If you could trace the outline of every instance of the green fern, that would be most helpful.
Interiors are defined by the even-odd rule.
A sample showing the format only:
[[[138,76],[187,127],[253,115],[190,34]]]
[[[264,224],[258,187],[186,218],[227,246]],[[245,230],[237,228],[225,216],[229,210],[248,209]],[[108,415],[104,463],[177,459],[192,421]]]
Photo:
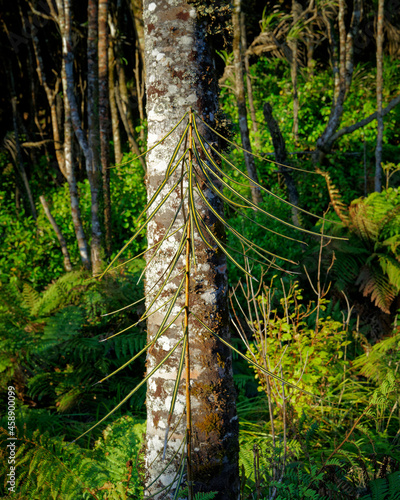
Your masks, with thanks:
[[[138,468],[137,455],[141,445],[144,428],[143,422],[135,421],[131,416],[126,416],[107,426],[92,450],[84,450],[74,443],[68,444],[57,438],[50,438],[47,433],[34,432],[31,436],[25,435],[17,440],[16,466],[18,471],[17,478],[16,495],[6,498],[29,498],[29,500],[52,499],[72,500],[81,499],[127,500],[128,498],[139,500],[142,496],[142,490]],[[6,447],[8,434],[0,427],[0,473],[5,476],[7,470]],[[4,494],[3,485],[0,485],[0,494]]]
[[[373,303],[384,312],[390,313],[390,308],[400,293],[400,254],[398,250],[400,243],[400,191],[391,188],[381,193],[374,193],[365,198],[355,199],[347,209],[338,201],[339,194],[337,190],[330,188],[331,202],[342,222],[339,226],[331,226],[327,221],[326,228],[334,233],[349,237],[349,242],[332,242],[331,249],[336,257],[333,269],[336,279],[337,288],[341,290],[350,287],[355,283],[364,296],[368,296]],[[346,210],[346,217],[342,216]]]
[[[383,478],[379,478],[369,483],[368,486],[370,493],[361,497],[361,500],[400,500],[400,472],[397,471]]]

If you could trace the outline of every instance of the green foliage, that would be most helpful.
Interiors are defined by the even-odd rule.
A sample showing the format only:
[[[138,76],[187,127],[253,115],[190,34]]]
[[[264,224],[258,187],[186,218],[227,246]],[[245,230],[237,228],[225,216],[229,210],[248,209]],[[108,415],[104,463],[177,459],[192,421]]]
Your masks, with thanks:
[[[59,277],[64,273],[63,258],[58,241],[41,205],[37,202],[38,219],[36,223],[31,216],[27,216],[23,208],[16,210],[13,201],[11,188],[6,181],[0,190],[0,238],[2,242],[0,249],[0,282],[7,283],[10,278],[30,283],[37,290],[43,289],[50,281]],[[143,169],[138,161],[132,161],[133,154],[128,153],[123,158],[125,171],[130,170],[123,175],[115,169],[111,169],[111,189],[113,237],[113,252],[125,243],[124,236],[135,229],[135,220],[145,204],[145,190]],[[71,213],[68,184],[64,183],[61,187],[49,189],[46,197],[55,220],[65,238],[73,266],[80,267],[80,260]],[[91,209],[91,201],[89,184],[86,180],[78,184],[79,203],[82,215],[83,227],[87,237],[90,233]],[[132,246],[128,258],[145,249],[145,239],[144,235]]]
[[[113,316],[101,317],[106,313],[136,301],[142,292],[136,285],[137,274],[126,273],[122,278],[114,276],[99,283],[84,281],[85,275],[79,271],[67,274],[52,284],[40,295],[28,284],[18,287],[16,283],[0,286],[0,329],[2,333],[0,341],[0,388],[4,391],[8,385],[15,385],[20,399],[32,407],[37,406],[66,415],[77,412],[76,420],[65,430],[71,439],[84,429],[87,415],[103,415],[139,380],[143,366],[140,360],[127,366],[117,379],[111,378],[102,384],[92,385],[128,361],[145,346],[145,334],[138,326],[106,342],[100,341],[137,321],[137,311],[125,310],[115,321]],[[144,398],[143,390],[130,400],[131,407],[140,408]],[[28,421],[34,414],[28,413]]]
[[[66,443],[60,438],[52,438],[45,432],[35,431],[31,434],[26,433],[15,441],[17,451],[16,456],[16,494],[11,494],[5,497],[5,484],[0,485],[1,498],[27,498],[34,500],[43,498],[73,500],[80,499],[84,500],[93,498],[109,500],[141,499],[143,493],[138,453],[141,446],[145,423],[127,415],[112,423],[105,429],[92,450],[84,450],[74,443]],[[1,473],[4,478],[8,470],[7,460],[8,452],[6,447],[8,434],[1,427],[0,434]]]
[[[252,144],[262,144],[262,149],[256,153],[273,153],[272,141],[263,114],[263,105],[265,101],[270,103],[286,143],[287,151],[314,151],[317,140],[323,132],[330,114],[334,87],[333,74],[331,69],[320,68],[311,78],[305,70],[298,73],[299,115],[299,143],[295,145],[293,134],[293,94],[289,64],[281,59],[272,59],[262,55],[250,68],[258,129],[258,137],[250,130]],[[376,123],[373,122],[351,134],[342,136],[332,151],[327,157],[324,167],[330,174],[334,183],[339,186],[346,204],[363,194],[364,182],[363,173],[364,143],[365,141],[368,183],[373,174],[376,134]],[[351,88],[348,95],[340,128],[352,125],[376,110],[376,68],[368,63],[356,67]],[[314,175],[306,175],[300,172],[293,172],[299,193],[301,206],[316,214],[322,213],[327,207],[329,200],[323,180]],[[399,138],[398,125],[400,112],[398,107],[385,117],[384,154],[384,161],[399,163],[398,142]],[[385,58],[384,63],[384,75],[393,75],[393,80],[385,76],[384,107],[396,93],[400,65],[398,61]],[[236,100],[229,82],[221,91],[221,104],[226,114],[231,118],[233,123],[238,123]],[[261,181],[270,188],[279,184],[275,173],[273,177],[270,172],[276,168],[266,162],[258,162],[257,167]],[[294,165],[313,172],[312,154],[308,155],[289,155],[289,161]],[[239,127],[235,126],[235,141],[240,142]],[[229,59],[227,52],[223,58]]]
[[[326,224],[327,230],[334,234],[348,237],[348,242],[332,242],[331,251],[335,252],[336,258],[333,269],[337,287],[341,290],[357,284],[364,296],[369,296],[372,302],[383,311],[389,313],[391,305],[400,293],[400,193],[398,189],[390,188],[380,193],[372,193],[368,197],[354,200],[346,210],[336,190],[331,187],[330,192],[337,214],[342,218],[340,225]],[[342,208],[339,213],[338,203]]]
[[[363,500],[400,500],[400,472],[395,472],[390,474],[383,478],[379,478],[374,480],[369,483],[370,494],[365,495],[360,498]]]

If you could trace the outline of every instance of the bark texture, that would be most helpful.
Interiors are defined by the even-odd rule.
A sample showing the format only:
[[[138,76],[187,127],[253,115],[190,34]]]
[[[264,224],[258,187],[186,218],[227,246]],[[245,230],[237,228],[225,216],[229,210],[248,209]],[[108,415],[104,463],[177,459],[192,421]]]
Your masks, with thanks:
[[[215,114],[218,108],[216,81],[214,77],[213,64],[205,39],[205,27],[193,5],[181,0],[145,0],[144,5],[145,48],[148,130],[148,149],[161,139],[191,107],[213,126]],[[239,494],[238,451],[238,429],[230,352],[203,328],[194,317],[190,315],[192,438],[192,470],[195,491],[219,491],[218,498],[222,500],[237,499]],[[147,427],[145,461],[148,485],[155,480],[145,493],[158,499],[169,498],[174,495],[156,492],[175,481],[181,453],[166,467],[176,450],[183,451],[182,442],[185,435],[185,406],[184,384],[182,379],[172,422],[165,460],[161,461],[169,409],[181,350],[180,346],[148,383],[146,403],[147,407]],[[227,300],[227,283],[226,262],[223,254],[208,250],[199,237],[195,234],[197,269],[192,268],[190,282],[190,309],[210,327],[225,338],[229,338]],[[147,155],[147,187],[149,200],[163,179],[171,156],[178,140],[178,130]],[[154,294],[152,288],[163,275],[175,253],[182,235],[181,230],[163,245],[146,272],[146,290],[151,298]],[[148,245],[153,245],[161,240],[181,202],[180,185],[148,226]],[[148,352],[147,371],[151,371],[183,336],[181,316]],[[183,255],[169,283],[154,306],[153,311],[173,295],[182,279],[185,260]],[[153,339],[164,316],[165,307],[148,319],[148,339]],[[203,218],[214,231],[223,231],[215,218],[204,207],[200,209]],[[217,210],[222,211],[222,207],[210,191],[203,186],[205,196]],[[185,302],[182,295],[172,314],[177,314]],[[178,228],[183,222],[182,211],[174,227]],[[174,177],[166,189],[166,193],[178,178]],[[211,140],[216,140],[201,130]]]
[[[111,219],[111,200],[109,166],[109,132],[110,128],[109,109],[108,74],[108,31],[107,27],[108,9],[108,0],[99,0],[98,17],[98,57],[99,79],[99,124],[101,165],[103,184],[104,214],[105,239],[107,256],[111,256],[111,240],[112,236]]]
[[[93,275],[99,275],[102,270],[102,233],[100,220],[102,204],[102,189],[99,150],[99,139],[98,110],[96,104],[98,104],[98,78],[97,55],[97,7],[93,0],[89,0],[88,7],[88,46],[87,50],[88,60],[88,138],[81,126],[81,120],[77,100],[75,94],[72,41],[71,12],[71,0],[64,0],[65,32],[63,39],[63,55],[65,63],[65,72],[66,92],[69,102],[71,122],[77,139],[85,157],[85,164],[91,192],[91,221],[92,225],[91,232],[92,236],[91,249],[92,271]]]
[[[73,154],[73,135],[70,102],[68,96],[68,88],[65,57],[63,58],[61,72],[61,78],[63,90],[64,118],[64,136],[62,162],[63,168],[60,163],[60,170],[64,173],[68,183],[70,198],[71,214],[80,254],[81,260],[84,267],[89,270],[91,266],[89,251],[86,237],[83,228],[81,213],[79,203],[79,197],[74,167]],[[71,43],[67,31],[67,27],[69,30],[69,17],[67,20],[69,5],[68,3],[64,12],[64,0],[56,0],[57,13],[51,1],[48,1],[49,8],[52,13],[53,18],[57,20],[62,38],[63,54],[67,53],[67,45]],[[56,121],[60,119],[59,113],[57,113]]]
[[[384,7],[384,0],[379,0],[378,5],[377,34],[377,76],[376,85],[377,107],[377,141],[375,153],[375,192],[381,192],[382,188],[382,169],[381,165],[382,161],[382,153],[383,135],[384,127],[382,111],[383,72],[383,29]]]

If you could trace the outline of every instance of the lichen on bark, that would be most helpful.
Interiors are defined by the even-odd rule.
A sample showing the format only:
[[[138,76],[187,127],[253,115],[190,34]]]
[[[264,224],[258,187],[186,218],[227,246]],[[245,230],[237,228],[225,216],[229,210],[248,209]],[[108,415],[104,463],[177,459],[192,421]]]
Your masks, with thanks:
[[[191,107],[213,127],[218,109],[217,89],[213,61],[205,37],[207,26],[193,5],[181,0],[145,0],[144,15],[148,134],[148,149],[160,140]],[[228,348],[217,341],[192,315],[189,326],[191,359],[190,371],[193,436],[193,450],[192,463],[195,491],[218,491],[220,499],[236,499],[239,493],[238,454],[238,424],[236,415],[231,356]],[[146,402],[148,415],[145,460],[148,486],[156,478],[145,494],[152,495],[174,481],[180,460],[181,444],[185,434],[185,416],[184,375],[182,379],[171,425],[165,460],[161,461],[169,409],[181,351],[180,346],[148,383]],[[229,338],[227,302],[227,282],[225,255],[210,250],[195,231],[194,238],[197,262],[196,268],[192,267],[190,283],[190,309],[206,324],[224,338]],[[147,155],[147,188],[149,200],[162,182],[180,134],[184,127],[183,123],[176,131]],[[146,279],[147,304],[153,297],[159,281],[174,256],[182,236],[182,230],[164,242],[147,269]],[[181,202],[181,196],[187,186],[186,178],[182,187],[178,186],[148,227],[148,243],[149,247],[161,240]],[[179,318],[148,352],[147,367],[148,373],[159,363],[182,336],[182,318]],[[168,284],[153,306],[153,311],[174,295],[182,278],[184,259],[183,254]],[[148,319],[148,338],[153,340],[163,319],[164,308]],[[196,203],[203,218],[214,231],[222,231],[215,216],[196,199]],[[222,205],[204,184],[204,194],[215,209],[222,214]],[[170,189],[180,176],[179,167],[157,200],[154,207]],[[171,314],[171,318],[178,313],[184,302],[182,293]],[[181,210],[172,229],[182,226],[184,217]],[[203,128],[202,133],[212,141],[217,141]],[[167,464],[177,450],[180,451],[165,471]],[[153,256],[151,250],[148,254],[148,263]],[[162,493],[154,498],[163,498]]]

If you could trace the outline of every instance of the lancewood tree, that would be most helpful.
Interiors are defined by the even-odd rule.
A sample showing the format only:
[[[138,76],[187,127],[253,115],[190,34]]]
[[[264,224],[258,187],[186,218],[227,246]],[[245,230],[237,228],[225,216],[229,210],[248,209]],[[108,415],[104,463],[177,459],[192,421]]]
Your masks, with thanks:
[[[229,349],[217,340],[196,318],[198,318],[225,339],[229,336],[227,301],[227,267],[224,253],[209,248],[197,233],[193,231],[192,248],[196,255],[196,261],[187,277],[186,285],[190,293],[190,309],[196,314],[189,317],[191,429],[187,431],[186,415],[187,409],[184,383],[188,373],[183,373],[173,416],[169,418],[173,390],[182,349],[180,345],[149,381],[147,391],[147,425],[145,466],[147,474],[147,494],[162,498],[165,493],[155,493],[176,481],[185,441],[191,445],[189,470],[184,469],[188,480],[193,480],[193,491],[217,491],[220,499],[238,498],[239,488],[238,457],[238,426]],[[144,0],[144,19],[148,133],[148,149],[155,145],[191,108],[202,118],[214,127],[218,109],[217,88],[212,58],[206,40],[207,23],[201,17],[194,4],[181,0]],[[190,182],[186,176],[178,183],[182,171],[180,166],[169,179],[161,195],[156,198],[156,204],[161,202],[164,195],[172,188],[173,192],[148,225],[147,235],[149,248],[160,242],[172,223],[172,230],[190,222],[189,209],[182,200]],[[159,247],[148,252],[148,265],[146,273],[146,289],[148,305],[153,300],[158,284],[167,276],[182,240],[184,229],[180,229]],[[149,201],[162,183],[183,129],[178,127],[173,133],[147,155],[147,190]],[[168,330],[147,353],[147,374],[153,370],[182,337],[182,320],[180,315]],[[199,188],[212,207],[215,214],[195,195],[200,216],[213,233],[223,240],[223,227],[216,216],[222,209],[221,203],[205,182]],[[185,258],[183,254],[160,295],[155,301],[153,309],[162,305],[174,296],[181,285],[185,269]],[[153,340],[165,316],[165,308],[148,318],[148,341]],[[199,122],[200,131],[209,142],[215,144],[216,138]],[[175,304],[171,319],[184,307],[184,294]],[[177,159],[185,148],[184,141]],[[204,150],[197,153],[204,158]]]

